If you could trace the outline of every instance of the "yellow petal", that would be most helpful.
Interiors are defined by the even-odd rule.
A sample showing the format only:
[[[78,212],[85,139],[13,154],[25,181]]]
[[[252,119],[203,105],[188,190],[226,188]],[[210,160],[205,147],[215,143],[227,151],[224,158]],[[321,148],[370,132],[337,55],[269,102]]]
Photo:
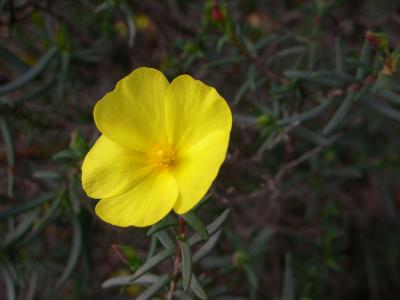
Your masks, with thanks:
[[[178,193],[178,188],[176,180],[172,173],[167,170],[158,172],[154,172],[145,179],[139,184],[131,190],[116,197],[100,200],[96,206],[95,210],[97,215],[106,222],[116,226],[124,227],[131,226],[143,227],[157,223],[170,212],[176,201]]]
[[[106,198],[116,196],[129,190],[148,176],[153,169],[148,163],[144,154],[133,150],[129,150],[121,147],[103,135],[97,141],[88,153],[84,160],[82,167],[82,185],[87,195],[93,198]]]
[[[168,88],[165,98],[166,122],[169,143],[179,150],[180,148],[194,145],[198,143],[215,131],[222,130],[227,132],[231,131],[232,117],[230,109],[226,102],[218,93],[215,89],[206,85],[200,81],[194,79],[188,75],[181,75],[174,79]]]
[[[179,152],[173,171],[179,186],[179,197],[174,207],[174,211],[179,214],[183,214],[190,210],[198,203],[208,190],[218,173],[219,169],[225,158],[229,140],[229,131],[225,130],[220,130],[212,134],[193,147],[186,148]]]
[[[105,95],[96,105],[94,109],[94,117],[97,128],[106,136],[115,142],[128,148],[140,151],[147,151],[150,144],[156,141],[158,142],[166,140],[164,96],[169,85],[168,81],[162,73],[155,69],[142,67],[135,70],[130,74],[118,82],[116,88],[111,92]]]

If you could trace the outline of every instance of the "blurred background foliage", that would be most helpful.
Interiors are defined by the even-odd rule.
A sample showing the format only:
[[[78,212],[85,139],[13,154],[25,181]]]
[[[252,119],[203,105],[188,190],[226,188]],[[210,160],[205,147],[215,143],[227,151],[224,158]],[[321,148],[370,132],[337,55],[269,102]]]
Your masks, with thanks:
[[[284,1],[264,0],[189,1],[183,0],[150,1],[128,0],[0,0],[0,275],[0,299],[166,299],[173,263],[173,253],[176,219],[170,216],[147,233],[140,229],[119,229],[100,222],[93,212],[94,201],[86,198],[80,185],[80,167],[82,159],[98,135],[92,119],[92,109],[96,101],[123,76],[138,66],[151,66],[162,70],[171,79],[180,73],[188,73],[217,88],[229,103],[234,114],[234,123],[228,157],[215,184],[196,212],[187,216],[189,240],[178,239],[183,259],[187,258],[175,295],[175,299],[303,299],[400,299],[400,138],[399,50],[400,6],[399,1],[288,0]],[[147,272],[134,282],[130,274],[139,270]],[[191,281],[184,276],[193,269]],[[194,246],[204,238],[203,246]]]

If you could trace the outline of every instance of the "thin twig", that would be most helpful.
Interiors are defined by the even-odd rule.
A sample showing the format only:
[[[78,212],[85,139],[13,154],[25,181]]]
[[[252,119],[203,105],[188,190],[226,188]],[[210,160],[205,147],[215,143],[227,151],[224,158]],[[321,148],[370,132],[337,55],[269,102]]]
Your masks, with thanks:
[[[305,153],[299,157],[291,161],[290,161],[282,166],[279,171],[276,175],[274,179],[275,184],[278,185],[289,171],[295,168],[302,163],[308,160],[312,157],[320,152],[324,147],[322,146],[318,146],[313,149]]]
[[[175,291],[176,287],[179,277],[179,269],[181,261],[181,256],[179,244],[179,241],[177,240],[176,250],[176,254],[174,260],[174,268],[172,276],[172,280],[170,286],[167,296],[167,300],[171,300],[173,299],[173,295]],[[180,216],[179,217],[179,222],[178,235],[180,238],[184,238],[185,232],[185,223],[184,219]]]
[[[180,252],[179,247],[177,247],[177,252],[174,261],[174,269],[173,276],[167,296],[167,300],[171,300],[173,299],[173,295],[176,288],[177,283],[179,276],[179,272],[180,256]]]
[[[354,83],[354,82],[351,83],[342,88],[330,90],[326,94],[327,97],[338,96],[340,96],[345,95],[351,91],[357,91],[368,85],[371,85],[375,83],[379,76],[375,75],[369,75],[363,80],[359,82]]]

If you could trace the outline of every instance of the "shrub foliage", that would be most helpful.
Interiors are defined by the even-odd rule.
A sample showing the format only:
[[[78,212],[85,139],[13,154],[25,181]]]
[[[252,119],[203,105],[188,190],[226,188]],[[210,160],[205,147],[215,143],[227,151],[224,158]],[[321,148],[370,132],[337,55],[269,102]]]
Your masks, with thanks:
[[[398,26],[400,21],[400,5],[395,1],[322,1],[238,1],[149,1],[127,0],[33,1],[0,0],[0,127],[2,142],[0,146],[0,249],[1,299],[221,299],[397,299],[400,292],[399,174],[400,160],[400,99]],[[91,115],[94,103],[123,76],[137,66],[154,66],[172,77],[186,72],[216,87],[228,101],[235,117],[228,157],[214,186],[196,209],[181,217],[171,214],[149,229],[119,229],[100,222],[93,212],[93,200],[87,199],[81,189],[80,168],[83,157],[98,136]]]

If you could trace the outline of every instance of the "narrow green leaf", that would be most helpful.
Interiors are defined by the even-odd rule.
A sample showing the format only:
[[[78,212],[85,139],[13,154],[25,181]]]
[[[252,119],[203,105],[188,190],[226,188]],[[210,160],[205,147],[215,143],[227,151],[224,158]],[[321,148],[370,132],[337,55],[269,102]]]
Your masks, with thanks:
[[[207,228],[209,235],[211,235],[213,234],[222,227],[228,218],[228,217],[230,213],[230,209],[226,209],[226,210],[222,212],[220,216],[210,224],[207,227]]]
[[[313,76],[317,77],[320,76],[320,77],[324,77],[340,81],[343,83],[356,83],[357,81],[355,77],[355,76],[345,73],[339,73],[335,71],[320,70],[320,71],[313,72]]]
[[[160,281],[160,277],[155,275],[150,274],[142,275],[148,271],[143,269],[149,270],[160,263],[165,259],[172,255],[173,253],[167,256],[165,256],[168,250],[164,250],[164,251],[153,257],[153,260],[149,260],[150,264],[146,266],[147,263],[142,266],[143,270],[139,269],[135,274],[127,276],[121,276],[110,278],[103,282],[102,287],[104,289],[113,287],[130,285],[131,284],[148,285]]]
[[[14,281],[11,275],[7,269],[3,266],[0,269],[3,276],[6,289],[7,300],[16,300],[16,293],[15,288]]]
[[[310,40],[306,40],[305,38],[302,39],[295,35],[291,32],[287,32],[285,33],[280,33],[279,32],[278,37],[275,41],[274,39],[274,46],[278,46],[279,44],[283,44],[288,41],[294,38],[298,39],[298,40],[308,44],[312,43],[311,42]]]
[[[0,86],[0,95],[13,91],[28,83],[41,73],[44,69],[53,59],[56,55],[59,50],[55,47],[51,47],[40,59],[34,66],[22,75],[15,80],[11,82],[4,85]]]
[[[229,215],[230,211],[230,209],[226,209],[217,219],[207,226],[207,230],[209,235],[212,235],[221,228],[227,219]],[[189,244],[192,246],[202,241],[203,240],[196,232],[189,240]]]
[[[219,54],[222,50],[224,45],[228,42],[229,42],[229,39],[227,35],[223,35],[218,41],[216,46],[216,50]]]
[[[189,243],[185,240],[179,240],[180,250],[181,250],[182,264],[182,274],[183,288],[185,292],[189,289],[192,276],[192,260],[191,251]]]
[[[395,104],[396,104],[400,105],[400,95],[397,94],[391,91],[385,91],[387,90],[379,92],[379,95],[392,102]]]
[[[52,157],[53,160],[70,159],[75,158],[76,156],[76,154],[74,150],[70,149],[64,149],[54,154]]]
[[[317,56],[319,52],[317,52],[317,46],[315,42],[312,42],[309,47],[308,58],[308,62],[307,69],[309,70],[313,70],[316,62],[317,60]],[[319,50],[319,47],[318,48]]]
[[[170,276],[168,275],[163,275],[165,276],[161,276],[161,278],[145,291],[142,293],[135,299],[138,300],[146,300],[150,299],[167,284],[170,280]]]
[[[291,255],[287,254],[285,258],[285,267],[284,280],[282,293],[281,300],[295,300],[295,279],[292,270]]]
[[[132,284],[137,284],[141,285],[152,284],[158,281],[160,277],[155,275],[147,274],[149,275],[144,275],[139,278],[135,280],[132,280],[133,276],[134,275],[124,276],[120,276],[111,278],[107,280],[102,284],[102,288],[108,288],[124,286]]]
[[[156,255],[152,257],[144,264],[132,275],[132,279],[130,280],[134,280],[140,277],[145,273],[149,271],[156,266],[166,259],[170,257],[175,254],[175,249],[165,249]]]
[[[157,247],[158,239],[154,234],[152,237],[151,235],[151,238],[149,250],[147,256],[147,260],[148,260],[153,256],[155,252]]]
[[[318,72],[303,71],[297,70],[285,70],[283,73],[287,78],[301,80],[320,86],[320,85],[325,86],[336,88],[340,88],[343,84],[343,80],[339,77],[333,78],[335,77],[327,76],[323,76]]]
[[[61,288],[71,275],[76,266],[82,250],[82,230],[81,225],[79,221],[74,214],[71,221],[73,232],[73,237],[71,250],[67,262],[66,266],[62,274],[55,285],[55,290]]]
[[[39,196],[35,198],[20,205],[16,205],[7,210],[0,212],[0,221],[4,219],[24,212],[34,208],[48,201],[54,197],[55,193],[54,192],[50,192]]]
[[[252,116],[243,115],[239,114],[234,114],[234,120],[239,123],[243,125],[245,125],[255,127],[259,125],[259,118]]]
[[[392,77],[387,75],[382,72],[378,74],[377,78],[374,83],[372,92],[375,94],[379,94],[380,92],[389,88],[390,87],[391,87],[393,79]]]
[[[17,227],[6,235],[3,241],[2,246],[6,248],[7,247],[8,247],[17,241],[31,228],[33,223],[37,216],[37,212],[36,211],[24,217]]]
[[[244,81],[235,95],[233,102],[234,107],[235,106],[239,104],[244,95],[247,91],[249,88],[249,83],[246,79],[246,81]]]
[[[115,253],[120,259],[122,261],[128,265],[130,266],[131,270],[136,271],[142,264],[142,259],[135,248],[129,245],[123,245],[113,244],[112,247]]]
[[[275,231],[270,227],[262,227],[254,238],[251,244],[250,254],[251,253],[256,253],[260,248],[264,248],[268,241],[272,238],[275,233]]]
[[[346,115],[350,109],[352,104],[354,101],[356,94],[355,92],[351,91],[350,91],[334,115],[330,120],[326,126],[324,127],[323,132],[326,135],[331,133],[336,128]]]
[[[198,250],[193,256],[193,263],[197,263],[199,261],[209,253],[212,251],[212,250],[216,245],[222,232],[222,230],[219,230],[211,236],[210,237],[205,244],[201,246]]]
[[[26,294],[25,300],[34,300],[35,295],[37,288],[38,279],[38,275],[35,271],[30,277],[29,279],[29,283],[28,288]]]
[[[257,51],[263,48],[268,45],[273,41],[277,39],[279,36],[280,35],[273,33],[275,34],[270,34],[259,39],[254,46],[254,50]]]
[[[11,51],[4,47],[0,44],[0,55],[3,59],[3,61],[5,61],[11,64],[12,65],[17,69],[22,72],[24,72],[28,70],[29,69],[27,65],[13,53]]]
[[[335,45],[336,63],[336,71],[339,73],[346,73],[345,58],[345,53],[343,45],[342,38],[341,37],[337,37],[335,41]]]
[[[393,188],[393,182],[386,176],[382,174],[380,174],[379,178],[380,188],[382,195],[384,206],[390,219],[396,222],[400,219],[400,215],[397,206],[395,197],[392,192]]]
[[[77,195],[77,190],[80,184],[79,180],[76,175],[72,175],[69,181],[68,186],[68,192],[69,198],[73,211],[76,215],[79,214],[80,210],[80,198],[78,194]]]
[[[206,68],[220,67],[220,66],[228,64],[235,64],[239,63],[242,59],[240,56],[236,55],[232,56],[223,58],[212,61],[209,63],[204,65],[203,67]]]
[[[182,300],[194,300],[194,298],[192,296],[185,292],[181,290],[178,290],[173,293],[173,295],[177,298],[175,299]]]
[[[62,178],[60,174],[58,172],[54,171],[37,171],[33,173],[33,178],[38,179],[53,180],[57,180]]]
[[[97,13],[99,13],[103,11],[114,7],[116,2],[117,1],[103,1],[103,2],[94,8],[94,12]]]
[[[13,100],[12,105],[21,105],[25,103],[29,102],[40,97],[44,97],[46,94],[50,93],[55,82],[55,79],[52,79],[40,86],[35,88],[33,88],[28,91],[23,95],[19,97],[14,101]]]
[[[302,46],[294,46],[296,47],[284,48],[284,49],[277,52],[269,57],[268,58],[266,64],[267,66],[272,63],[279,59],[294,55],[298,55],[305,52],[306,51],[306,47]]]
[[[258,279],[256,274],[252,268],[247,264],[245,264],[244,267],[244,271],[246,275],[247,281],[249,282],[252,298],[254,298],[254,296],[257,292],[258,286]]]
[[[66,188],[63,186],[58,193],[58,194],[45,215],[37,226],[21,243],[21,245],[25,245],[29,243],[39,235],[57,216],[57,214],[59,211],[59,207],[65,195]]]
[[[71,54],[71,58],[75,61],[83,62],[89,64],[94,64],[99,62],[102,58],[101,54],[97,47],[93,47],[95,48],[76,51]]]
[[[136,27],[134,19],[134,17],[132,9],[128,4],[127,2],[123,2],[121,5],[121,9],[126,19],[128,30],[128,43],[129,47],[133,47],[136,34]]]
[[[368,64],[371,53],[372,48],[368,40],[365,40],[361,51],[360,58],[360,62],[361,64],[370,65]],[[356,76],[357,80],[362,80],[365,74],[365,68],[361,67],[360,66],[357,70]]]
[[[300,123],[314,118],[319,116],[323,113],[331,106],[333,102],[332,98],[327,98],[323,103],[316,107],[312,109],[294,116],[287,117],[282,119],[277,122],[278,125],[282,126],[294,123]]]
[[[6,150],[7,160],[8,166],[7,170],[8,182],[7,195],[10,197],[14,196],[13,195],[14,179],[14,169],[15,159],[14,144],[12,139],[10,130],[8,124],[6,120],[3,116],[0,116],[0,128],[5,146]]]
[[[362,169],[361,168],[353,167],[347,167],[349,168],[344,167],[340,167],[338,168],[324,168],[321,172],[320,174],[325,177],[333,177],[337,178],[339,177],[358,178],[362,178],[364,174]]]
[[[157,232],[162,230],[168,227],[175,226],[179,226],[179,224],[177,220],[172,216],[169,213],[165,218],[156,224],[151,227],[147,233],[147,236],[150,236]]]
[[[61,100],[64,99],[65,94],[68,87],[68,71],[70,67],[71,59],[71,53],[68,51],[62,51],[60,57],[60,66],[58,70],[57,78],[57,83],[55,86],[55,100],[56,102]]]
[[[200,283],[197,277],[193,274],[192,273],[192,278],[190,288],[194,295],[196,295],[199,299],[203,300],[207,300],[208,298],[208,296],[206,292]]]
[[[244,35],[241,35],[241,40],[242,38],[243,43],[248,50],[251,54],[253,56],[255,56],[256,52],[254,46],[254,45],[251,40]]]
[[[206,227],[194,211],[189,211],[189,212],[183,215],[182,216],[187,223],[205,240],[208,238],[208,232]]]
[[[359,60],[361,59],[357,58],[358,59],[351,58],[350,57],[346,59],[346,67],[347,65],[349,69],[352,69],[357,68],[357,70],[363,70],[363,72],[372,73],[375,71],[376,71],[376,69],[373,64],[369,63],[365,63]]]
[[[155,234],[160,241],[163,246],[167,249],[175,249],[176,246],[174,241],[170,235],[169,232],[169,228],[167,228],[163,230],[158,232]]]
[[[300,138],[303,140],[307,140],[317,145],[327,146],[332,144],[332,143],[336,138],[335,136],[327,137],[317,132],[315,132],[305,127],[297,126],[291,131],[295,136]]]
[[[368,96],[363,98],[363,101],[369,106],[378,112],[385,116],[397,121],[400,121],[400,111],[393,108],[389,106],[378,100],[375,100],[372,96]]]
[[[251,65],[248,69],[247,76],[245,77],[247,77],[246,81],[247,81],[249,85],[249,89],[252,91],[254,91],[256,88],[256,74],[257,70],[255,66],[256,65]]]

